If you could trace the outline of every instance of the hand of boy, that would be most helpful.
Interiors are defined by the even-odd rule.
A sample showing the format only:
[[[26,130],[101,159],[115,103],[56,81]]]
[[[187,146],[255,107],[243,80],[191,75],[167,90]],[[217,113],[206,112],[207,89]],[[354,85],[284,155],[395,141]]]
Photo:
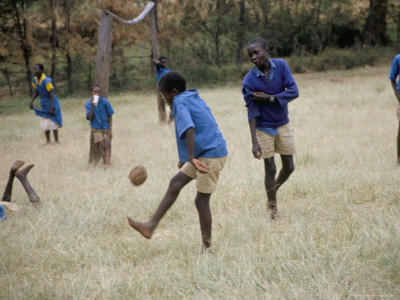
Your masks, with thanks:
[[[253,143],[252,152],[254,157],[258,159],[262,158],[261,157],[262,152],[260,144],[258,142],[254,142],[256,143]]]
[[[270,96],[267,94],[263,92],[254,92],[252,96],[253,96],[253,100],[265,100],[269,98]]]
[[[197,159],[194,158],[190,161],[195,168],[202,173],[208,173],[208,171],[205,165],[201,163],[201,162]]]

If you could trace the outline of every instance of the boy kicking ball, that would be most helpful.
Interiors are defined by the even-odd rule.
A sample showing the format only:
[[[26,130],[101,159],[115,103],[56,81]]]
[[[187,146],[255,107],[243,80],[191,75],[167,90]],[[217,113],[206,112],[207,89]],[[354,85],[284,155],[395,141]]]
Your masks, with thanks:
[[[129,225],[136,230],[146,238],[150,239],[158,223],[178,197],[180,190],[187,184],[195,178],[197,193],[195,199],[195,203],[199,216],[202,239],[203,250],[209,250],[211,246],[211,236],[212,218],[209,203],[211,195],[216,189],[219,175],[225,164],[228,153],[226,143],[210,110],[204,101],[200,98],[198,90],[186,90],[186,79],[181,73],[171,71],[162,76],[159,86],[166,102],[173,107],[173,111],[175,118],[175,130],[179,159],[178,167],[179,171],[170,181],[168,188],[155,213],[149,221],[144,223],[137,222],[128,217]]]

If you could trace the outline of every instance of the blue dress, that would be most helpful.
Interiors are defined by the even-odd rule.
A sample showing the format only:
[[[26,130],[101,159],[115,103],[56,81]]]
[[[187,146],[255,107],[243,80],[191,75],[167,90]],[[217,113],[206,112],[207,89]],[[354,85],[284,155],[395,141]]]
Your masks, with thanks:
[[[36,115],[49,119],[50,119],[55,123],[62,127],[62,114],[61,110],[57,96],[53,92],[53,114],[49,114],[51,100],[50,97],[50,91],[53,90],[52,79],[42,74],[42,76],[38,82],[36,77],[32,78],[32,83],[33,87],[37,90],[40,97],[40,102],[41,108],[33,107]]]

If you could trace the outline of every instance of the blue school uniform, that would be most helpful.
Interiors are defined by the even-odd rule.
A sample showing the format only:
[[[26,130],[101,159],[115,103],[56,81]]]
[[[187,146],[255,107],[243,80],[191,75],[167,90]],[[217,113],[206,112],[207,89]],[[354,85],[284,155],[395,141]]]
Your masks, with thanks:
[[[93,107],[93,118],[90,122],[91,128],[95,129],[108,130],[109,128],[109,116],[110,116],[115,113],[109,101],[105,98],[100,97],[97,106],[95,104]],[[86,116],[87,121],[88,119],[91,107],[92,99],[90,99],[86,104],[85,102]]]
[[[50,77],[46,77],[43,73],[40,79],[39,82],[35,76],[32,80],[32,86],[37,90],[40,97],[40,101],[41,109],[33,107],[36,115],[39,116],[50,119],[55,123],[62,127],[62,114],[58,99],[53,90],[53,114],[49,114],[51,98],[50,97],[50,93],[54,88],[52,84],[52,80]]]
[[[226,156],[228,153],[226,143],[211,112],[211,111],[204,101],[200,98],[198,90],[187,90],[174,97],[173,102],[173,110],[175,118],[175,130],[179,159],[180,162],[188,162],[189,160],[186,137],[185,133],[190,128],[194,128],[195,132],[194,151],[194,157],[197,158],[203,157],[208,158],[217,158]]]
[[[157,82],[159,82],[161,78],[164,74],[169,72],[170,70],[167,68],[160,67],[156,68],[156,76]]]
[[[248,119],[249,121],[256,118],[256,127],[264,131],[269,131],[265,128],[275,128],[289,123],[288,112],[288,103],[299,96],[299,92],[295,81],[286,62],[282,59],[270,59],[271,67],[268,79],[257,67],[253,67],[246,75],[243,81],[242,92],[246,103],[245,105],[248,109]],[[255,92],[263,92],[270,95],[274,95],[277,101],[273,103],[265,102],[260,103],[252,100],[252,94]]]
[[[389,77],[389,79],[394,80],[396,83],[397,90],[400,91],[400,78],[398,81],[397,78],[400,74],[400,54],[399,54],[395,56],[392,63],[390,72]],[[397,83],[396,81],[397,79]]]

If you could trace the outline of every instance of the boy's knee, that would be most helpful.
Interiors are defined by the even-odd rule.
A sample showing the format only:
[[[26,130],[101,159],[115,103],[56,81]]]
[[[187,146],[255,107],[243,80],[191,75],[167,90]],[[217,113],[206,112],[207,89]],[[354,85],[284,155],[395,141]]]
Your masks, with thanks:
[[[209,194],[205,194],[199,195],[199,193],[198,193],[195,199],[195,204],[197,209],[200,210],[208,207],[209,205],[209,200],[211,195]]]
[[[170,180],[168,190],[171,192],[175,193],[179,193],[183,186],[179,179],[178,179],[175,177],[174,177]]]
[[[285,173],[289,174],[293,173],[295,169],[294,164],[289,164],[291,165],[284,166],[283,169]]]
[[[276,168],[275,164],[271,164],[265,167],[265,172],[266,176],[273,176],[273,178],[276,174]]]

